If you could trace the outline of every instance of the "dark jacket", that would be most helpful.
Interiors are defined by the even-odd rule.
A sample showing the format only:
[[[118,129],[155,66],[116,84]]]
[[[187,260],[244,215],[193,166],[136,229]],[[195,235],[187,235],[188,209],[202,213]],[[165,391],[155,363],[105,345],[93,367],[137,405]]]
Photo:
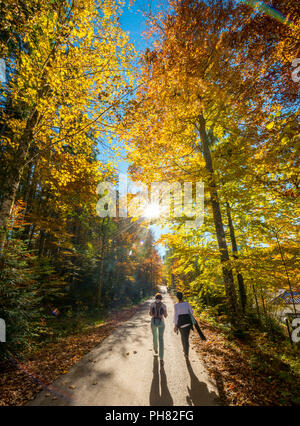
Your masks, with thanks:
[[[193,326],[190,314],[180,314],[178,317],[177,327],[179,328],[184,325],[189,324],[190,324],[191,329],[193,329]]]

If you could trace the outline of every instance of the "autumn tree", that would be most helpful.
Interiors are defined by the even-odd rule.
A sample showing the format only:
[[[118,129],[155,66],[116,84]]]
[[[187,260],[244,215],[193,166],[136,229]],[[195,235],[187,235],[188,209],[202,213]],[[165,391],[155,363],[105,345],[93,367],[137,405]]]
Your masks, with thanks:
[[[245,311],[245,281],[241,279],[245,272],[237,256],[238,247],[251,245],[251,209],[260,204],[263,208],[259,214],[272,217],[271,206],[275,201],[275,192],[279,190],[287,203],[293,203],[293,193],[287,189],[295,182],[295,132],[292,137],[284,138],[285,126],[281,128],[278,137],[291,151],[291,167],[284,165],[284,150],[275,152],[273,128],[280,115],[282,122],[294,123],[295,110],[285,103],[289,110],[281,113],[285,101],[276,95],[278,87],[276,80],[267,81],[267,74],[260,60],[255,68],[258,59],[243,37],[243,28],[247,26],[247,19],[260,20],[245,5],[218,1],[202,2],[188,1],[171,2],[172,11],[168,14],[151,18],[152,31],[155,35],[153,49],[147,51],[142,61],[141,79],[143,86],[129,111],[122,135],[129,145],[129,158],[132,162],[131,170],[134,177],[147,183],[164,180],[171,182],[202,179],[205,183],[206,193],[209,198],[206,212],[212,215],[221,263],[229,310],[232,319],[237,318],[240,310],[237,301],[233,270],[235,266],[240,296],[240,303]],[[296,25],[283,30],[285,39],[291,40],[296,34]],[[273,209],[274,214],[283,217],[285,208],[280,207]],[[235,227],[241,224],[237,216],[246,218],[236,237]],[[274,38],[273,49],[278,49],[282,40],[279,36]],[[273,175],[267,171],[280,165],[280,172]],[[227,242],[230,238],[234,255],[230,255]],[[283,67],[276,64],[277,76],[281,75]],[[276,161],[266,154],[272,152],[276,155]],[[271,61],[279,60],[275,52]],[[199,241],[197,235],[191,236],[194,241]],[[272,26],[272,17],[267,21]]]
[[[75,0],[68,2],[42,2],[36,7],[32,6],[26,23],[25,30],[19,37],[20,48],[15,56],[10,56],[10,49],[4,51],[4,58],[8,64],[7,82],[4,88],[1,112],[2,128],[1,155],[2,153],[0,224],[3,245],[6,226],[25,167],[30,164],[32,175],[38,161],[38,167],[53,161],[60,163],[77,162],[76,167],[89,168],[94,166],[84,159],[85,155],[90,152],[103,133],[104,127],[111,119],[112,110],[129,89],[126,80],[126,68],[129,64],[130,48],[127,35],[118,26],[118,15],[119,5],[109,0],[100,4],[94,1]],[[70,179],[67,170],[60,174],[61,185],[65,185]],[[6,20],[9,21],[11,12],[8,8]]]

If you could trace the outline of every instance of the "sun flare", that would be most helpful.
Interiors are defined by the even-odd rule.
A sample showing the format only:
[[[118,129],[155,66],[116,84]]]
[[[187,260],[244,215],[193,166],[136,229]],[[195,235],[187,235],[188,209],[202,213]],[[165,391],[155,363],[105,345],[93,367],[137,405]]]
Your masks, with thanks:
[[[144,216],[149,219],[156,218],[160,216],[161,210],[159,204],[155,203],[151,203],[147,205],[144,210]]]

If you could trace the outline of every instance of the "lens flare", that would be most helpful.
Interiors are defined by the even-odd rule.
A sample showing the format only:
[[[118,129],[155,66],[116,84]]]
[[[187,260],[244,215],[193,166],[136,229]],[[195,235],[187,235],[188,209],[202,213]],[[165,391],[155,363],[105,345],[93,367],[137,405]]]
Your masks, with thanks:
[[[250,6],[254,9],[261,11],[265,14],[288,26],[292,23],[288,21],[287,17],[286,17],[280,12],[274,8],[265,4],[263,1],[253,0],[240,0],[244,3],[245,3]]]

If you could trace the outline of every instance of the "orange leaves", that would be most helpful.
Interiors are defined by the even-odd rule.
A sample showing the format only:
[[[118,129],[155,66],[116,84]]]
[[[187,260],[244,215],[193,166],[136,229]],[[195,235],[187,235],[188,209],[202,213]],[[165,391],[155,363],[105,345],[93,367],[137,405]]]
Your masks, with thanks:
[[[217,385],[222,405],[274,405],[293,405],[298,398],[299,388],[296,376],[289,370],[289,373],[283,374],[281,370],[288,367],[282,365],[278,359],[283,354],[284,348],[275,343],[268,342],[267,338],[253,332],[251,339],[251,344],[246,341],[232,338],[228,339],[226,335],[222,335],[218,328],[208,323],[198,319],[201,328],[210,341],[209,345],[205,342],[201,341],[199,337],[193,333],[193,342],[210,375]],[[271,359],[270,352],[274,355],[274,360]],[[267,347],[269,343],[272,347]]]
[[[27,204],[21,199],[14,204],[11,214],[10,219],[8,226],[8,229],[19,228],[21,228],[29,224],[25,221],[25,213]]]

